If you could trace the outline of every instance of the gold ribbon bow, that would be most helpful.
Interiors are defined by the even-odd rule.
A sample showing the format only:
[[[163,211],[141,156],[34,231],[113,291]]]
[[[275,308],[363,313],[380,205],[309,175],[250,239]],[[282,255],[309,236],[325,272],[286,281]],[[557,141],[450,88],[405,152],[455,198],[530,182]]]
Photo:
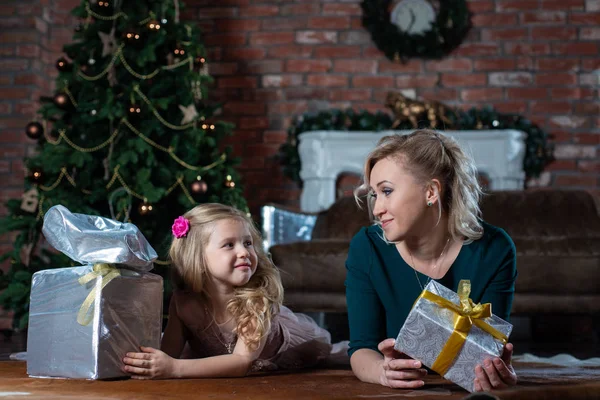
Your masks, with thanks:
[[[471,290],[471,285],[469,280],[460,280],[458,288],[458,293],[460,300],[460,306],[444,298],[426,290],[423,291],[418,300],[422,298],[451,311],[455,314],[453,332],[433,364],[431,369],[443,376],[451,366],[466,340],[473,324],[500,341],[505,345],[508,340],[507,336],[502,333],[488,324],[484,320],[492,315],[491,307],[491,303],[481,304],[474,304],[469,297]]]
[[[93,270],[85,275],[79,278],[78,281],[81,285],[84,285],[98,277],[102,277],[102,282],[99,291],[101,292],[104,287],[112,280],[120,275],[119,271],[113,264],[99,263],[93,266]],[[80,325],[86,326],[94,319],[94,308],[89,316],[88,313],[95,299],[97,291],[97,286],[94,286],[82,304],[78,312],[77,321]]]

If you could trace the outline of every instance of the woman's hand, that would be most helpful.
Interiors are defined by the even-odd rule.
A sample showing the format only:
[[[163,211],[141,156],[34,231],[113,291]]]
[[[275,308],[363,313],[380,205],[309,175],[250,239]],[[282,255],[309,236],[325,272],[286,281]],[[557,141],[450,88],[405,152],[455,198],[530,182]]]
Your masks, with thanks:
[[[177,360],[169,356],[165,353],[157,349],[140,346],[142,353],[127,353],[123,361],[125,364],[124,371],[130,373],[132,379],[163,379],[176,377],[175,368]]]
[[[489,391],[495,389],[502,389],[517,384],[517,376],[511,364],[511,360],[513,352],[513,345],[509,343],[505,345],[501,358],[488,359],[484,360],[483,366],[479,365],[475,366],[475,371],[476,377],[474,381],[474,391]]]
[[[392,388],[418,388],[424,385],[423,378],[427,375],[427,371],[421,368],[421,362],[411,359],[406,355],[394,349],[395,340],[390,338],[379,343],[378,347],[379,351],[383,354],[384,358],[382,362],[382,370],[380,378],[380,383],[384,386]]]

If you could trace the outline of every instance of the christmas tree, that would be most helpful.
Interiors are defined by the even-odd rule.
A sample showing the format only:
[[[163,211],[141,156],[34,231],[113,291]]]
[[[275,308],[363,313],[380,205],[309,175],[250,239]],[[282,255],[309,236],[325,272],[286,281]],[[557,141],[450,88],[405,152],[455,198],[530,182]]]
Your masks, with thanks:
[[[75,30],[72,43],[64,46],[65,55],[57,61],[58,75],[55,96],[43,98],[37,119],[26,126],[26,135],[39,142],[36,155],[26,160],[28,171],[23,198],[7,201],[9,215],[0,222],[0,233],[16,232],[15,247],[0,260],[10,259],[10,270],[1,276],[0,302],[5,309],[14,311],[14,327],[23,328],[27,325],[29,293],[32,273],[42,269],[67,267],[73,264],[66,257],[47,248],[40,233],[44,214],[52,205],[62,204],[73,212],[102,216],[136,224],[160,255],[154,270],[167,278],[168,262],[165,258],[173,220],[198,203],[221,202],[248,211],[235,170],[236,161],[222,142],[232,131],[233,125],[214,119],[221,105],[206,103],[207,87],[211,81],[206,56],[198,27],[179,21],[180,5],[177,0],[84,0],[71,13],[82,21]]]

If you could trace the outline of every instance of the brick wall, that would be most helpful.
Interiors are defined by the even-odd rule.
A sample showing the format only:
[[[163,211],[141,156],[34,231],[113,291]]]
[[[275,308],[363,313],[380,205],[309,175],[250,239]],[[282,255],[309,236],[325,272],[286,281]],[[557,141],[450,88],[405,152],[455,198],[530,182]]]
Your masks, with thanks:
[[[600,100],[600,0],[469,0],[475,26],[466,42],[449,57],[439,62],[412,60],[405,65],[389,62],[373,45],[367,31],[361,27],[360,0],[188,0],[184,18],[199,22],[206,32],[205,41],[210,50],[211,74],[217,78],[212,94],[215,99],[227,101],[222,117],[237,124],[235,135],[230,142],[241,159],[247,195],[254,210],[267,201],[297,205],[300,192],[296,185],[283,177],[276,156],[292,117],[305,111],[337,107],[375,110],[381,109],[386,93],[392,89],[408,90],[419,96],[440,100],[461,107],[492,105],[505,112],[517,112],[529,117],[555,136],[557,159],[535,184],[543,186],[600,190]],[[64,43],[69,43],[74,22],[68,13],[78,0],[10,0],[0,5],[0,190],[0,202],[21,195],[24,172],[22,159],[33,143],[24,136],[24,127],[34,115],[40,94],[50,94],[56,72],[54,64]],[[9,246],[10,238],[1,238],[0,251]],[[0,216],[6,212],[0,205]]]
[[[223,115],[238,125],[233,145],[242,158],[248,193],[255,205],[270,201],[297,204],[298,191],[294,184],[282,178],[275,155],[278,147],[285,139],[290,119],[301,112],[335,107],[377,110],[382,108],[384,97],[391,88],[413,91],[417,96],[436,99],[464,108],[492,104],[500,111],[520,113],[527,116],[555,136],[557,161],[531,186],[600,189],[600,164],[597,159],[600,148],[600,107],[598,91],[600,82],[600,0],[542,0],[536,1],[478,0],[469,2],[475,27],[464,44],[449,57],[439,62],[414,60],[405,65],[390,62],[374,47],[367,31],[362,28],[360,1],[301,1],[233,0],[220,2],[218,6],[211,0],[190,0],[186,17],[199,21],[206,33],[206,40],[211,49],[211,73],[218,78],[213,95],[228,102]],[[355,182],[350,178],[340,179],[341,185]]]

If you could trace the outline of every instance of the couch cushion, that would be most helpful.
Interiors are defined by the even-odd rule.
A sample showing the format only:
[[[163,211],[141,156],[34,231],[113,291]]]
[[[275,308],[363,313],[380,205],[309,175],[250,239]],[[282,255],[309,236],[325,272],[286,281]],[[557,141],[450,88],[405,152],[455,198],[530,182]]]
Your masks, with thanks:
[[[485,196],[482,202],[483,217],[487,222],[505,229],[515,243],[517,251],[517,262],[518,276],[515,290],[519,293],[532,293],[581,295],[600,293],[600,218],[595,198],[589,192],[574,190],[530,190],[520,191],[493,192]]]
[[[313,240],[309,242],[299,242],[272,246],[270,250],[274,264],[279,267],[283,284],[285,290],[312,292],[318,292],[345,293],[344,283],[346,274],[345,263],[349,248],[349,240]]]
[[[525,191],[513,191],[493,192],[483,198],[481,206],[483,218],[489,223],[504,228],[513,238],[545,238],[600,239],[600,217],[595,199],[589,192],[576,190],[527,190]]]
[[[357,204],[354,197],[343,197],[336,201],[329,209],[319,213],[312,235],[312,239],[345,239],[349,241],[363,226],[368,226],[371,224],[368,211],[366,204],[363,204],[361,209]]]

